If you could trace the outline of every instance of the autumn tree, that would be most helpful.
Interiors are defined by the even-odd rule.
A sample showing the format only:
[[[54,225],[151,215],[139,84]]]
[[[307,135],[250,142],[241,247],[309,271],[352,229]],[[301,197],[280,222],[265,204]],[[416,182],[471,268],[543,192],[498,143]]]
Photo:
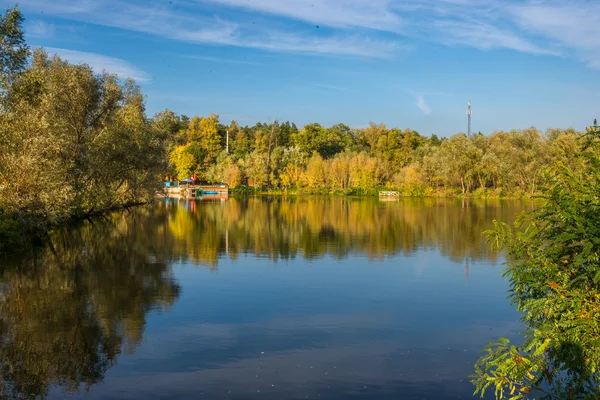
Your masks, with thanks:
[[[34,231],[43,231],[57,223],[109,209],[115,206],[150,200],[160,186],[161,176],[165,170],[165,135],[150,124],[146,117],[143,96],[133,81],[120,82],[115,76],[94,73],[88,65],[72,65],[56,56],[51,58],[42,50],[36,50],[31,65],[16,77],[11,85],[4,112],[0,116],[0,145],[3,149],[0,155],[0,203],[6,212],[21,220]]]

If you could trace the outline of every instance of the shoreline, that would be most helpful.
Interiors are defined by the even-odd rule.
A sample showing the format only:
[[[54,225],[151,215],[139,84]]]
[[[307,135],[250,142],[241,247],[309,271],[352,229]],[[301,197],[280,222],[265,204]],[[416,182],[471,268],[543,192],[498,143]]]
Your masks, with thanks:
[[[159,200],[172,197],[163,191],[158,191],[153,198],[147,201],[131,203],[111,207],[107,209],[71,218],[62,223],[50,227],[46,231],[34,233],[24,231],[22,222],[13,217],[0,216],[0,258],[8,255],[22,253],[29,248],[43,246],[47,237],[52,231],[78,225],[86,221],[91,221],[95,218],[103,217],[112,212],[125,211],[135,207],[147,205]],[[447,193],[436,193],[425,195],[413,195],[401,194],[391,197],[379,197],[376,190],[369,193],[341,193],[337,192],[321,193],[299,191],[269,190],[243,190],[229,189],[229,196],[234,198],[253,197],[308,197],[313,196],[322,197],[353,198],[376,198],[384,202],[393,202],[402,199],[422,199],[477,200],[520,201],[540,201],[539,194],[522,196],[499,196],[495,195],[483,196],[470,194],[466,195]]]
[[[379,197],[392,199],[397,198],[433,198],[456,199],[479,199],[483,200],[487,199],[500,200],[536,200],[541,196],[541,192],[533,195],[526,194],[518,195],[474,194],[475,193],[464,194],[460,194],[444,192],[438,192],[419,195],[403,194],[402,192],[395,189],[382,188],[381,190],[373,190],[366,193],[357,193],[353,191],[346,193],[339,191],[330,192],[322,191],[301,191],[295,190],[291,191],[279,190],[255,190],[257,191],[247,190],[239,191],[235,189],[229,189],[229,195],[232,196],[298,196],[322,196],[345,197],[354,197],[377,198]],[[378,191],[388,191],[393,190],[399,192],[398,196],[389,197],[379,196]]]

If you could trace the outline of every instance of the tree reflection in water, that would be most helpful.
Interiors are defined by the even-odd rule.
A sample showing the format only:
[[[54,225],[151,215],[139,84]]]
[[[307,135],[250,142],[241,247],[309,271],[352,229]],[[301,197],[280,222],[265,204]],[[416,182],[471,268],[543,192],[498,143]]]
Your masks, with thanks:
[[[318,197],[234,199],[224,202],[193,202],[170,199],[56,233],[51,238],[52,245],[28,257],[0,263],[0,394],[9,398],[45,396],[51,386],[60,386],[67,391],[84,390],[101,381],[107,370],[117,362],[117,357],[122,351],[132,353],[141,342],[148,312],[169,309],[180,296],[180,288],[173,276],[171,265],[175,263],[191,263],[216,268],[220,257],[228,257],[233,260],[246,253],[274,260],[296,258],[312,259],[326,255],[341,259],[355,253],[378,259],[395,254],[410,254],[421,249],[438,249],[443,254],[468,266],[471,260],[495,260],[497,256],[482,241],[481,232],[490,227],[492,219],[507,220],[513,218],[518,209],[531,208],[533,204],[460,201],[440,199],[408,199],[387,203],[365,198]]]
[[[493,218],[511,220],[519,210],[534,208],[534,203],[437,199],[403,199],[393,202],[383,202],[370,198],[356,198],[307,196],[303,197],[290,197],[231,199],[226,202],[197,203],[192,201],[168,199],[163,205],[168,209],[169,230],[173,240],[173,253],[182,259],[216,268],[219,256],[226,255],[235,260],[240,254],[249,253],[274,260],[294,258],[299,254],[307,260],[327,255],[343,259],[350,254],[364,254],[373,259],[401,253],[408,255],[420,249],[436,249],[456,261],[464,261],[485,259],[495,261],[498,255],[482,241],[482,232],[492,227]]]
[[[0,326],[0,395],[10,398],[45,396],[51,385],[58,385],[69,391],[84,390],[101,381],[106,371],[116,363],[118,354],[124,351],[132,353],[141,342],[147,313],[152,310],[167,310],[179,296],[180,288],[173,278],[171,268],[162,256],[164,243],[160,233],[163,222],[152,209],[142,208],[130,214],[116,214],[103,221],[86,225],[70,232],[59,232],[52,237],[52,246],[26,259],[2,264],[1,279]]]

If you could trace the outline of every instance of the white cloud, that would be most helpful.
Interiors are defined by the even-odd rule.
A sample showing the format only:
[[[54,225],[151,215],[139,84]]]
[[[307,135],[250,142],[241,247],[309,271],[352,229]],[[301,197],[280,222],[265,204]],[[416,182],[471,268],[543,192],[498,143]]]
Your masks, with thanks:
[[[560,55],[556,49],[548,46],[548,42],[539,43],[517,27],[508,11],[513,4],[511,0],[506,0],[501,3],[494,0],[405,0],[398,7],[399,12],[412,15],[410,28],[412,36],[451,46],[461,46],[470,47],[482,50],[508,49],[520,52],[541,55]]]
[[[261,12],[279,15],[298,20],[334,27],[361,27],[379,30],[397,31],[402,25],[401,17],[392,11],[389,0],[348,0],[344,1],[332,0],[204,0],[208,2],[234,7],[239,7]]]
[[[256,26],[243,21],[233,22],[217,17],[198,13],[196,7],[179,8],[169,7],[167,2],[148,1],[144,3],[135,1],[111,0],[93,2],[89,1],[82,4],[74,0],[56,0],[49,2],[42,0],[26,0],[22,7],[34,8],[49,14],[95,24],[131,30],[181,41],[202,44],[222,45],[253,48],[262,50],[331,55],[345,55],[367,57],[389,57],[399,46],[394,41],[377,39],[354,33],[338,33],[325,36],[312,34],[305,31],[300,32]],[[353,0],[361,3],[365,0]]]
[[[53,37],[55,32],[55,28],[54,24],[52,24],[42,21],[31,21],[25,28],[25,32],[28,36],[36,38],[49,38]]]
[[[503,30],[489,24],[473,20],[468,24],[461,21],[441,20],[432,22],[431,26],[438,30],[441,42],[450,45],[462,45],[476,48],[482,50],[500,49],[501,48],[514,50],[525,53],[553,55],[560,55],[557,51],[552,50],[540,47],[523,38],[517,34],[508,30]]]
[[[93,68],[98,73],[105,71],[112,74],[116,74],[120,79],[132,78],[139,82],[148,82],[152,79],[149,74],[133,66],[128,62],[121,59],[106,56],[94,53],[82,52],[67,49],[53,48],[44,48],[49,55],[56,55],[72,63],[79,64],[86,64]]]
[[[320,54],[329,55],[346,55],[383,58],[391,56],[398,47],[395,43],[380,40],[363,38],[358,36],[343,36],[321,37],[305,36],[287,33],[273,32],[268,32],[265,36],[261,37],[253,38],[238,42],[237,45],[256,48],[265,50]]]
[[[390,57],[407,47],[406,41],[417,39],[419,43],[430,42],[451,46],[463,46],[483,50],[506,49],[537,55],[563,56],[572,54],[592,67],[600,67],[600,3],[596,0],[580,0],[574,3],[554,0],[395,0],[120,0],[21,0],[21,8],[69,19],[145,33],[175,40],[201,44],[244,47],[271,51],[370,57]],[[315,25],[323,26],[328,29],[316,29]]]
[[[422,111],[424,115],[430,115],[432,111],[430,106],[425,102],[424,96],[425,95],[417,93],[419,94],[415,94],[416,104],[417,107]]]
[[[515,6],[511,10],[514,14],[519,25],[524,29],[532,33],[552,39],[567,49],[571,49],[577,57],[581,59],[593,68],[600,68],[600,3],[583,1],[579,2],[563,2],[547,1],[545,2],[538,2]]]

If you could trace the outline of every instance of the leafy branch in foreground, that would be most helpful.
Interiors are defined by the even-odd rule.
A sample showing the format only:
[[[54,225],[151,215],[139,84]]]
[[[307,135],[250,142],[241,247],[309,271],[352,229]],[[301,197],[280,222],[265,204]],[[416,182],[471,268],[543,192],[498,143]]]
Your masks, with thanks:
[[[515,225],[516,233],[505,223],[495,222],[495,229],[485,233],[493,246],[508,249],[507,267],[503,273],[510,283],[510,300],[522,314],[522,321],[525,328],[523,346],[512,345],[508,339],[502,338],[497,342],[489,344],[476,364],[472,381],[476,387],[475,393],[483,396],[489,390],[494,390],[497,399],[600,399],[600,294],[600,131],[595,121],[584,137],[581,149],[576,156],[581,159],[583,168],[575,170],[558,163],[549,173],[549,185],[542,196],[545,201],[542,207],[531,213],[521,215]]]

